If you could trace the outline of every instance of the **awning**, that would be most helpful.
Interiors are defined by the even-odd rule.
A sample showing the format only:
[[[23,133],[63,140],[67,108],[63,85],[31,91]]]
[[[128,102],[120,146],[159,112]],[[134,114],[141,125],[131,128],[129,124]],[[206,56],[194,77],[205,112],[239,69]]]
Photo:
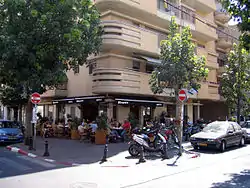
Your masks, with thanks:
[[[118,105],[127,105],[134,104],[147,105],[152,106],[161,107],[165,104],[166,104],[165,102],[158,100],[154,98],[150,98],[150,97],[147,99],[137,99],[133,98],[135,99],[127,98],[115,98],[115,102],[116,101]]]
[[[65,98],[52,100],[52,103],[55,104],[65,103],[67,104],[82,103],[86,102],[87,101],[92,101],[101,102],[103,101],[105,97],[103,96],[82,96],[78,97],[75,97]]]
[[[161,60],[160,59],[156,59],[154,58],[141,55],[135,55],[135,56],[140,58],[146,60],[148,64],[155,65],[160,65],[161,64]]]

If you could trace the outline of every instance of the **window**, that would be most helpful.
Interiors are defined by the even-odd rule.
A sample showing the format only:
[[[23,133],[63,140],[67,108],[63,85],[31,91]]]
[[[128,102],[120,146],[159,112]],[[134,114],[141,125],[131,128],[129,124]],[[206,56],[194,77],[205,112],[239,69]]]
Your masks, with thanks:
[[[140,62],[138,61],[133,61],[133,68],[132,66],[133,70],[138,71],[140,70]]]
[[[237,131],[241,131],[241,129],[240,125],[239,125],[236,123],[233,124],[235,130]]]
[[[81,66],[77,65],[73,68],[74,74],[78,74],[80,71],[80,67]]]
[[[76,112],[76,111],[75,107],[71,107],[70,110],[70,114],[72,118],[75,118]]]
[[[230,124],[227,131],[229,132],[230,130],[230,132],[234,132],[234,129],[232,124]]]
[[[91,63],[89,66],[89,74],[92,74],[94,70],[96,67],[96,63]]]
[[[200,48],[205,48],[205,45],[199,43],[196,45]]]
[[[148,73],[152,73],[154,70],[154,66],[150,64],[146,64],[146,72]]]

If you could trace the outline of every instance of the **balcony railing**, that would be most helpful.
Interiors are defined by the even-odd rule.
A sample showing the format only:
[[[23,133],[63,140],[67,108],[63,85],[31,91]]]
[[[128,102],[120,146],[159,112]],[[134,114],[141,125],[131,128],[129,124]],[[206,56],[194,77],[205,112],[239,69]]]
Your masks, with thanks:
[[[228,34],[230,32],[227,30],[222,30],[224,31],[217,29],[218,38],[221,39],[223,39],[227,41],[232,43],[236,41],[232,36]]]
[[[177,16],[175,17],[180,18],[184,21],[186,21],[195,24],[195,20],[196,15],[195,12],[186,7],[177,5],[178,4],[171,3],[166,0],[158,0],[158,8],[159,10],[168,14],[172,16]]]

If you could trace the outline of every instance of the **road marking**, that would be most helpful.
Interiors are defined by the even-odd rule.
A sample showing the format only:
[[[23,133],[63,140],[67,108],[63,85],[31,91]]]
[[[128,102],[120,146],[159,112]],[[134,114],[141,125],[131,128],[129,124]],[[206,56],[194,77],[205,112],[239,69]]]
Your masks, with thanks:
[[[8,159],[4,157],[0,157],[0,163],[1,163],[3,164],[11,167],[22,171],[26,170],[30,170],[31,168],[27,166],[14,161],[10,159]]]
[[[47,168],[53,168],[57,166],[54,164],[48,163],[43,161],[39,159],[33,158],[31,158],[27,156],[17,156],[22,159],[23,159],[32,163],[34,163]]]

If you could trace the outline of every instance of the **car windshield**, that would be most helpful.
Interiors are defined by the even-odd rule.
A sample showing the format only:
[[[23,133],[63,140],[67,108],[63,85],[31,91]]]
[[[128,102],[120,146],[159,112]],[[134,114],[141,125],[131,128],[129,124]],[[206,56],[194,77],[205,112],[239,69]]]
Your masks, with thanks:
[[[250,122],[246,122],[244,125],[244,128],[250,128]]]
[[[0,128],[19,128],[19,127],[18,123],[16,123],[12,121],[0,121]]]
[[[206,132],[226,132],[227,128],[228,128],[227,124],[219,122],[214,122],[209,124],[201,131]]]

